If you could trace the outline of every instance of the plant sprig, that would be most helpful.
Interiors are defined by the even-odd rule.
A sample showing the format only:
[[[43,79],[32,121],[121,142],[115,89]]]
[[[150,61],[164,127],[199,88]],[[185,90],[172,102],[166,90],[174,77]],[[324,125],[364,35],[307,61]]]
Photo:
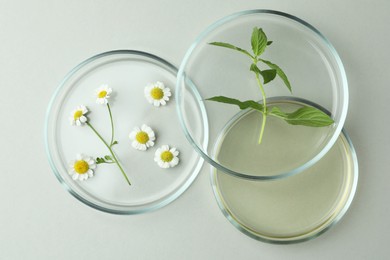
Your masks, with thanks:
[[[104,164],[102,163],[111,164],[117,164],[118,167],[125,179],[129,186],[131,183],[126,174],[115,154],[112,148],[114,145],[118,144],[118,141],[114,140],[114,127],[112,114],[111,109],[109,103],[107,103],[107,107],[109,114],[111,125],[111,138],[110,143],[104,140],[104,139],[92,125],[91,123],[87,121],[86,123],[98,137],[104,144],[106,146],[110,153],[110,155],[106,155],[103,157],[97,157],[95,161],[96,161],[96,164]]]
[[[274,42],[268,40],[267,36],[261,28],[254,27],[252,33],[251,39],[252,53],[251,53],[246,50],[228,43],[222,42],[212,42],[208,44],[226,48],[237,51],[251,58],[252,62],[249,69],[254,72],[258,86],[262,95],[262,104],[259,103],[253,100],[241,101],[236,99],[223,96],[216,96],[205,100],[235,105],[239,106],[240,110],[247,109],[253,109],[262,113],[262,124],[258,143],[261,144],[266,122],[267,116],[273,116],[281,119],[292,125],[300,125],[314,127],[319,127],[328,126],[334,123],[333,119],[329,117],[326,113],[316,108],[309,106],[304,106],[291,113],[283,112],[279,107],[275,106],[271,108],[267,106],[267,101],[264,86],[275,79],[277,75],[284,83],[288,90],[292,93],[292,88],[287,76],[279,66],[267,60],[260,58],[268,46]],[[259,61],[264,64],[270,69],[261,70],[258,66]]]

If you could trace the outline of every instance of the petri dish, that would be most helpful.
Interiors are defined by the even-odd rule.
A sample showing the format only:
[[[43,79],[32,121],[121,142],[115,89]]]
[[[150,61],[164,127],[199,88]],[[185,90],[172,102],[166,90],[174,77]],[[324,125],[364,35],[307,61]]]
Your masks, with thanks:
[[[240,178],[226,174],[219,169],[213,167],[211,171],[211,182],[216,200],[222,212],[231,223],[242,232],[251,237],[261,241],[279,244],[286,244],[306,241],[318,236],[326,231],[341,219],[351,204],[356,190],[358,179],[358,164],[356,154],[352,143],[346,132],[343,130],[335,144],[324,157],[311,167],[307,168],[299,174],[285,178],[267,181],[251,180],[247,178]],[[247,121],[253,112],[247,111],[239,114],[226,128],[227,132],[236,130],[236,121]],[[228,132],[218,140],[222,143],[230,141],[223,138],[230,138]],[[294,105],[304,102],[294,99],[290,102]],[[215,152],[218,157],[221,149],[216,148]],[[285,102],[284,98],[272,102]]]
[[[331,148],[338,139],[344,124],[348,107],[348,86],[343,64],[332,44],[315,28],[306,22],[290,14],[269,10],[251,10],[236,13],[218,20],[201,33],[187,51],[179,69],[176,85],[176,104],[182,128],[187,138],[196,151],[215,168],[233,176],[251,179],[264,180],[279,179],[297,174],[318,162]],[[272,42],[261,57],[279,65],[287,75],[292,87],[292,95],[281,79],[277,78],[265,86],[267,98],[285,96],[296,98],[304,98],[327,109],[335,123],[328,127],[305,129],[308,133],[302,141],[286,148],[281,140],[296,139],[301,127],[285,129],[284,136],[273,139],[274,143],[270,143],[269,136],[275,128],[271,125],[278,122],[267,122],[262,144],[257,143],[261,126],[261,113],[252,114],[252,131],[246,131],[246,140],[253,140],[245,143],[236,141],[234,149],[226,149],[224,157],[216,157],[213,152],[226,125],[237,115],[238,107],[205,100],[220,95],[242,100],[255,100],[261,102],[262,96],[253,73],[249,69],[252,61],[246,55],[229,49],[210,45],[209,42],[227,42],[251,52],[251,34],[254,27],[261,27]],[[253,159],[250,163],[242,154],[276,154],[283,150],[285,160],[268,167],[263,164],[264,160]],[[203,124],[207,124],[209,131],[209,146],[203,146]],[[192,121],[194,114],[208,116],[201,119],[204,123],[200,125]],[[194,98],[192,89],[196,88],[200,95],[199,99]],[[192,106],[187,105],[190,99],[198,101]],[[230,160],[222,160],[222,158],[235,157],[234,163]],[[241,140],[242,134],[237,132],[236,140]],[[266,64],[259,64],[262,69],[267,69]]]
[[[189,145],[181,129],[177,116],[173,95],[166,106],[156,107],[148,103],[144,95],[144,86],[158,81],[162,82],[174,92],[177,69],[170,63],[152,54],[133,50],[118,50],[102,53],[85,60],[68,73],[55,92],[47,110],[45,129],[45,139],[47,155],[54,174],[66,189],[76,198],[87,205],[102,211],[118,214],[137,214],[157,209],[170,203],[185,191],[195,179],[203,163],[203,159]],[[113,119],[116,145],[111,147],[132,184],[129,186],[116,164],[98,164],[93,178],[83,181],[74,181],[69,173],[69,162],[76,159],[77,153],[83,153],[94,158],[109,155],[109,151],[89,127],[85,125],[80,127],[71,126],[68,119],[71,113],[81,103],[89,108],[88,120],[107,142],[111,137],[110,117],[105,105],[96,104],[95,92],[102,84],[106,84],[113,89],[110,105]],[[132,147],[129,134],[134,128],[143,124],[150,126],[156,134],[155,145],[146,151],[139,151]],[[161,169],[154,160],[155,151],[163,145],[175,146],[179,151],[180,163],[175,167],[168,169]],[[207,134],[208,128],[201,131]],[[194,121],[201,119],[194,116]],[[193,95],[197,96],[195,88]]]

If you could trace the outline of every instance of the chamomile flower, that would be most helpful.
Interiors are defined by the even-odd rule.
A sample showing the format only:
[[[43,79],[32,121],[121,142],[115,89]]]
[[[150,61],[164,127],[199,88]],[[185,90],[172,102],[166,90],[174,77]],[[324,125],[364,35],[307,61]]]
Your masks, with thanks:
[[[144,92],[145,96],[149,103],[153,104],[155,106],[159,107],[160,105],[164,106],[167,102],[172,94],[169,88],[164,86],[165,85],[161,82],[157,81],[156,83],[150,84],[149,84],[145,87]]]
[[[153,130],[148,126],[144,124],[140,127],[142,128],[136,127],[135,127],[133,131],[129,134],[129,137],[132,142],[132,145],[135,149],[143,151],[147,150],[150,147],[154,146],[155,136],[155,134]]]
[[[72,177],[73,180],[78,180],[82,181],[92,177],[94,176],[93,169],[97,168],[96,167],[96,164],[94,159],[88,156],[81,154],[77,154],[76,158],[77,159],[72,161],[69,165],[70,169],[69,168],[69,173]]]
[[[73,125],[80,126],[86,123],[87,121],[87,117],[84,115],[89,112],[88,111],[87,107],[83,105],[79,105],[76,109],[72,111],[70,118],[69,116],[70,123],[73,127]]]
[[[104,84],[105,85],[102,85],[95,91],[96,95],[96,103],[105,105],[106,104],[108,103],[108,99],[109,99],[112,92],[112,88],[109,88],[108,85]]]
[[[172,147],[170,149],[168,145],[164,145],[162,146],[156,150],[154,160],[161,168],[168,168],[175,167],[179,162],[179,157],[178,159],[179,152],[176,148]]]

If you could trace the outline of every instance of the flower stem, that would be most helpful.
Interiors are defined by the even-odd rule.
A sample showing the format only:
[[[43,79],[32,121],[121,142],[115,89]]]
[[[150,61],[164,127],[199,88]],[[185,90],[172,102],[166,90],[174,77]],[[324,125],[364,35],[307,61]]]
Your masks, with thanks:
[[[109,103],[107,103],[107,106],[109,113],[111,125],[111,138],[110,147],[111,147],[114,141],[114,127],[112,115]]]
[[[266,97],[265,92],[263,86],[259,77],[259,73],[255,73],[258,85],[260,89],[262,96],[263,103],[263,107],[262,116],[263,116],[261,129],[259,137],[258,143],[261,144],[266,122],[267,114],[267,110]]]
[[[111,155],[118,167],[122,173],[128,184],[131,185],[131,184],[126,174],[120,164],[117,158],[112,149],[102,137],[92,125],[87,121],[86,123],[93,131],[99,138],[104,144],[108,149],[110,151]]]

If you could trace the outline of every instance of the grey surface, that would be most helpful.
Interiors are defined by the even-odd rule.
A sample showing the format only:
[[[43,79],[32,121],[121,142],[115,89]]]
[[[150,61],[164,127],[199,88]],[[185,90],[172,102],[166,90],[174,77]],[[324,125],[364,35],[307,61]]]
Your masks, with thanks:
[[[173,1],[12,1],[0,0],[0,108],[1,122],[0,240],[0,259],[234,259],[388,259],[390,235],[390,184],[389,157],[390,149],[388,105],[390,90],[387,78],[390,73],[388,58],[390,2],[385,0],[367,1],[274,1],[225,1],[219,0]],[[282,246],[261,243],[242,234],[225,219],[215,202],[209,182],[209,168],[205,167],[189,190],[169,206],[152,213],[133,216],[116,216],[97,211],[77,201],[62,188],[52,173],[45,155],[43,137],[44,118],[47,105],[56,86],[70,69],[84,59],[101,52],[114,49],[138,49],[154,53],[178,65],[192,41],[207,25],[224,16],[237,11],[255,8],[275,9],[293,14],[311,23],[330,39],[344,62],[350,86],[350,101],[349,112],[345,126],[355,145],[359,157],[360,178],[356,197],[350,209],[339,224],[319,238],[301,244]]]

